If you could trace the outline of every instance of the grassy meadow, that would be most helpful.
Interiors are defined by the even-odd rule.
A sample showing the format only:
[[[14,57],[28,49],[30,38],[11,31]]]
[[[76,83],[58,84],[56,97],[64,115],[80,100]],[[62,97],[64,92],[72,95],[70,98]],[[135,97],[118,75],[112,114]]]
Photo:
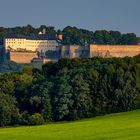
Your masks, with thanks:
[[[140,140],[140,110],[134,110],[136,111],[132,111],[124,113],[119,113],[103,116],[96,117],[91,119],[87,119],[73,122],[68,122],[58,123],[48,124],[40,126],[28,126],[24,127],[24,126],[19,127],[7,128],[0,128],[0,140],[113,140],[111,139],[120,140]]]

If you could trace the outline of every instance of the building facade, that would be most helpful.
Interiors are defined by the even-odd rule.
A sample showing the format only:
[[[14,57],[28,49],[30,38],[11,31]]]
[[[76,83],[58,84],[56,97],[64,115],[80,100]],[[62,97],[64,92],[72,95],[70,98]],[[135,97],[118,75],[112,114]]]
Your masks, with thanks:
[[[59,46],[60,42],[56,35],[49,35],[40,34],[36,35],[25,35],[27,36],[23,35],[6,35],[4,41],[4,45],[6,49],[6,50],[15,51],[27,51],[38,52],[36,51],[44,53],[49,50],[56,50],[57,46]]]

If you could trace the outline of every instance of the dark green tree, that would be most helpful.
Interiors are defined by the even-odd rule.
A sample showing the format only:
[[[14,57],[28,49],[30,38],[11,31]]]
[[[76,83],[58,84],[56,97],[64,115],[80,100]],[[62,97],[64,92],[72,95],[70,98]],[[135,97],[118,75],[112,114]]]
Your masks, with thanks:
[[[133,45],[138,43],[138,39],[134,33],[126,33],[128,34],[123,34],[121,40],[121,44],[124,45]]]
[[[89,92],[90,94],[90,91],[88,83],[85,83],[87,82],[83,79],[82,75],[78,74],[74,76],[71,81],[72,91],[71,89],[72,94],[72,98],[74,102],[73,105],[73,109],[71,113],[72,116],[74,120],[77,119],[87,117],[91,116],[90,115],[90,111],[92,107],[92,102]]]
[[[16,106],[16,102],[15,98],[10,95],[6,94],[0,92],[0,126],[12,125],[20,123],[18,122],[19,118],[19,111],[17,107]]]
[[[63,70],[59,72],[58,76],[56,76],[54,80],[55,80],[55,84],[54,84],[55,86],[53,88],[53,93],[54,97],[52,98],[53,106],[54,116],[55,120],[62,120],[69,119],[69,115],[71,110],[70,109],[73,104],[72,95],[70,91],[71,91],[71,86],[69,84],[69,76],[67,76],[67,69],[63,69]]]
[[[99,31],[95,31],[94,36],[94,42],[97,44],[107,44],[112,45],[110,44],[115,44],[115,41],[109,32],[105,30],[101,30]]]

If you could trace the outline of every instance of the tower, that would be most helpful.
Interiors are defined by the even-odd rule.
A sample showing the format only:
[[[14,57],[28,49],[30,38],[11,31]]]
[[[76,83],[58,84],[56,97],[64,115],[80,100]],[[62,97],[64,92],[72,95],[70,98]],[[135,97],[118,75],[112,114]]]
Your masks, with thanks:
[[[63,39],[63,37],[62,33],[58,33],[57,36],[60,41],[64,40]]]

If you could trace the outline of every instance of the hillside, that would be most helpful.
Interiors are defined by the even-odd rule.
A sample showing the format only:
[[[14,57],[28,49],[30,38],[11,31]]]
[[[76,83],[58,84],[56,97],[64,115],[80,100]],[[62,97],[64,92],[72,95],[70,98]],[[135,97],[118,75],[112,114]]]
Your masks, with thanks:
[[[0,126],[25,125],[31,125],[42,124],[46,122],[61,121],[70,121],[75,120],[108,114],[120,112],[125,112],[131,110],[140,109],[140,56],[130,58],[129,57],[123,58],[115,58],[105,59],[101,58],[83,59],[78,58],[72,59],[61,59],[56,63],[48,63],[42,66],[42,69],[34,68],[28,65],[27,66],[23,66],[23,70],[19,73],[17,72],[0,74]]]
[[[92,119],[88,119],[80,121],[65,123],[57,123],[40,126],[36,126],[9,128],[1,128],[0,131],[0,140],[106,140],[110,139],[125,140],[139,140],[140,138],[140,110],[135,110],[137,111],[133,111],[124,113],[120,113],[103,116],[97,117]]]

